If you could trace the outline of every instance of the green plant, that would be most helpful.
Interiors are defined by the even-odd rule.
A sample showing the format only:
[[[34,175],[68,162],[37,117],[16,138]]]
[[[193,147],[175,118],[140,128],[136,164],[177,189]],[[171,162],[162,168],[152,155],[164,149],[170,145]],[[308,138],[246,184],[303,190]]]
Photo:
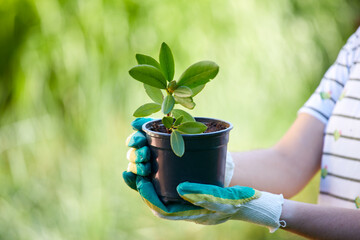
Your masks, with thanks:
[[[174,109],[175,104],[179,104],[189,109],[193,109],[195,106],[193,99],[205,86],[211,79],[215,78],[219,70],[219,66],[215,63],[211,61],[201,61],[194,64],[187,68],[182,74],[177,81],[173,79],[175,71],[175,65],[173,56],[169,47],[166,43],[162,43],[159,56],[159,62],[153,58],[149,56],[141,54],[136,54],[136,59],[139,65],[134,67],[129,70],[129,74],[135,79],[144,83],[144,87],[147,94],[153,101],[153,103],[147,103],[141,106],[134,112],[133,116],[138,117],[143,117],[148,116],[161,110],[166,115],[162,118],[162,122],[169,134],[171,132],[170,141],[173,152],[179,157],[183,156],[185,150],[183,138],[181,134],[194,134],[203,133],[208,128],[203,123],[197,122],[190,114],[183,110],[178,109]],[[162,90],[165,90],[166,96],[164,97]]]

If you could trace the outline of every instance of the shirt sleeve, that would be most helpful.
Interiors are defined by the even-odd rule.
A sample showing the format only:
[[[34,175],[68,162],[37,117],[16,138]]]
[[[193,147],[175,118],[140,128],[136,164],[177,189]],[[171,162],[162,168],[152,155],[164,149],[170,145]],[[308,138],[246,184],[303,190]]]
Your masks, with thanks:
[[[344,46],[340,51],[338,56],[335,62],[327,71],[324,75],[319,85],[315,91],[312,95],[303,106],[299,109],[298,113],[307,113],[315,117],[321,121],[325,124],[327,124],[328,120],[332,113],[334,107],[337,101],[341,95],[344,87],[349,77],[351,69],[354,64],[355,51],[356,51],[360,44],[360,26],[355,33],[349,38],[347,42]]]

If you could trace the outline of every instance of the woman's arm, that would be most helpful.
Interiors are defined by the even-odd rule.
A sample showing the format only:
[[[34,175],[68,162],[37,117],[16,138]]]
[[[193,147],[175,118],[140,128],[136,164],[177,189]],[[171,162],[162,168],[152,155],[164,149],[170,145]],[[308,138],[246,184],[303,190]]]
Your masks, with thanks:
[[[313,239],[324,239],[328,240],[337,239],[360,239],[360,212],[356,210],[332,207],[328,207],[304,203],[297,202],[289,200],[285,200],[282,213],[280,219],[285,220],[286,224],[284,230],[288,231]]]
[[[249,186],[260,190],[279,194],[281,193],[287,198],[291,197],[298,193],[311,179],[320,167],[321,157],[323,145],[323,135],[325,126],[321,121],[310,115],[305,113],[301,113],[284,136],[274,147],[267,149],[244,152],[231,153],[235,164],[234,174],[230,186],[236,185]]]

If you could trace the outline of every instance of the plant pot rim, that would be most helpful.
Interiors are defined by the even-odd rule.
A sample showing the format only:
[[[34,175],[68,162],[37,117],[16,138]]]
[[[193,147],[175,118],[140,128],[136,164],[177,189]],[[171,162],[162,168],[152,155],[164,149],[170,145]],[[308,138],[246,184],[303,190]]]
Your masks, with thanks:
[[[217,121],[222,122],[228,125],[228,128],[213,132],[196,134],[181,134],[183,137],[188,138],[203,136],[205,137],[217,135],[220,135],[233,129],[233,125],[229,122],[227,121],[214,118],[200,117],[195,117],[195,120],[201,122],[201,120],[206,121]],[[151,130],[147,127],[149,125],[154,122],[160,121],[161,123],[161,119],[155,119],[153,120],[143,124],[142,126],[142,130],[147,134],[150,136],[157,137],[170,137],[170,134],[168,133],[159,132]]]

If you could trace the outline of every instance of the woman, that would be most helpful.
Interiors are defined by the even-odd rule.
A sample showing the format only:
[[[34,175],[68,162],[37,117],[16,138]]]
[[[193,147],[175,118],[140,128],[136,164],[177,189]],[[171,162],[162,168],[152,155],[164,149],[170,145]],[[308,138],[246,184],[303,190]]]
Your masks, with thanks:
[[[228,154],[227,161],[226,181],[230,187],[224,188],[204,184],[184,183],[180,184],[177,189],[181,197],[192,203],[192,207],[174,204],[165,206],[158,198],[151,183],[144,176],[150,172],[148,164],[136,163],[136,149],[130,149],[128,156],[130,162],[128,171],[123,174],[125,182],[140,193],[145,202],[157,216],[168,219],[192,221],[203,224],[217,224],[231,219],[247,221],[266,226],[273,232],[280,228],[311,238],[330,239],[357,239],[360,235],[360,213],[356,209],[360,207],[360,27],[348,40],[346,44],[341,50],[335,63],[329,68],[315,92],[300,110],[297,119],[279,142],[273,147],[268,149]],[[321,167],[322,175],[318,205],[308,204],[285,199],[295,195],[307,184]],[[129,137],[128,147],[144,148],[144,144],[139,145],[141,130],[136,137]],[[136,119],[132,126],[138,129],[148,119]]]

